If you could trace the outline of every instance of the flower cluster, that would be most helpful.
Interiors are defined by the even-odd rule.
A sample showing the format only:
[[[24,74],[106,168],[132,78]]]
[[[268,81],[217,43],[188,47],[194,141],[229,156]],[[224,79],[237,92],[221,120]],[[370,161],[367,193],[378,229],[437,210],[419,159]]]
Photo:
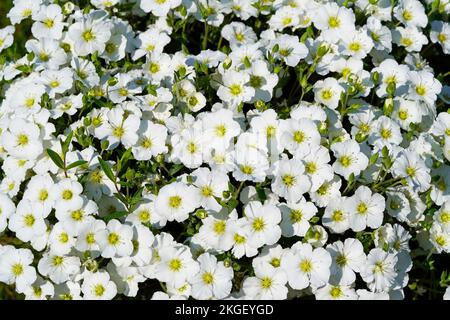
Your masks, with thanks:
[[[123,296],[157,299],[288,299],[309,296],[319,299],[402,299],[429,295],[440,299],[450,297],[450,278],[440,265],[448,266],[450,247],[450,128],[448,72],[443,66],[450,52],[449,0],[383,0],[89,0],[14,0],[6,15],[10,23],[0,29],[0,282],[27,299],[111,299]]]

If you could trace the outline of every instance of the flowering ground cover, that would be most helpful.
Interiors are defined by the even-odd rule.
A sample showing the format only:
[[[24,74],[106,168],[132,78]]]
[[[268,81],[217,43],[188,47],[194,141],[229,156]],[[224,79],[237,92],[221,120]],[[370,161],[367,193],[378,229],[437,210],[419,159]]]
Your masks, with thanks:
[[[0,299],[439,299],[450,299],[450,77],[449,62],[450,47],[449,0],[83,0],[1,0],[0,11]]]

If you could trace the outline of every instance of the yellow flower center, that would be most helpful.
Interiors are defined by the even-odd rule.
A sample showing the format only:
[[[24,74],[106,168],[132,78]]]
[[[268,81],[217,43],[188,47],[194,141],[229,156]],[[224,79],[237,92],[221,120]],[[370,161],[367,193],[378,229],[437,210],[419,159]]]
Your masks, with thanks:
[[[297,143],[299,144],[305,141],[306,136],[303,131],[295,131],[293,135],[293,140]]]
[[[82,38],[87,42],[89,42],[95,39],[95,36],[91,29],[87,30],[85,30],[82,34]]]
[[[329,17],[328,22],[329,27],[332,28],[338,28],[340,26],[341,22],[339,18],[335,16],[331,16],[333,17]]]
[[[123,128],[123,127],[120,126],[113,129],[113,135],[116,137],[120,138],[124,135],[125,131]]]
[[[242,167],[241,165],[241,170],[244,174],[249,175],[251,175],[253,172],[253,168],[251,166],[247,165],[243,165]]]
[[[179,259],[172,259],[169,263],[169,267],[171,271],[176,272],[180,271],[182,267],[182,261]]]
[[[94,292],[95,296],[99,296],[97,297],[103,296],[103,295],[106,290],[103,285],[99,284],[94,287]]]
[[[333,93],[332,90],[328,89],[324,89],[323,91],[322,89],[321,95],[323,100],[329,100],[333,97]]]
[[[149,66],[149,71],[152,73],[156,73],[160,71],[160,67],[159,64],[155,63],[156,62],[151,62]]]
[[[242,87],[240,85],[236,84],[229,86],[229,90],[232,95],[237,96],[241,94],[242,92]]]
[[[177,209],[181,206],[182,200],[183,199],[179,196],[171,196],[169,199],[169,206],[172,208]]]
[[[202,186],[201,192],[204,197],[211,197],[213,194],[213,190],[208,186],[204,186],[203,188]]]
[[[301,210],[292,210],[290,213],[290,219],[292,222],[293,223],[297,223],[301,221],[303,217],[303,214]]]
[[[118,244],[120,240],[120,236],[116,233],[113,232],[108,235],[108,242],[110,245],[114,245]]]
[[[66,200],[71,200],[73,197],[73,192],[70,190],[64,190],[62,194],[62,199],[68,201]]]
[[[384,128],[383,127],[380,131],[380,134],[383,139],[388,139],[392,137],[392,133],[390,129]]]
[[[218,126],[217,125],[215,132],[216,130],[216,135],[220,137],[224,137],[226,133],[226,127],[222,124]]]
[[[425,95],[426,91],[426,87],[422,85],[417,85],[415,89],[416,93],[421,96]]]
[[[32,227],[33,226],[35,222],[35,217],[31,214],[29,214],[24,217],[25,226],[30,227]]]
[[[225,233],[226,227],[226,223],[223,221],[216,221],[213,227],[214,232],[219,235],[221,235]]]
[[[38,200],[40,201],[44,201],[48,199],[48,191],[44,189],[39,192]]]
[[[344,168],[349,167],[352,163],[352,159],[351,157],[347,155],[342,155],[344,156],[340,157],[339,161]]]
[[[337,298],[341,296],[342,294],[342,290],[338,287],[332,287],[330,291],[330,294],[333,298]]]
[[[261,279],[261,287],[264,289],[268,289],[272,287],[272,279],[268,277],[265,277]]]
[[[300,270],[305,273],[308,273],[312,271],[312,264],[310,260],[304,259],[306,260],[301,261],[299,265]]]
[[[214,282],[214,278],[212,274],[209,272],[205,272],[202,276],[202,278],[203,282],[209,285],[213,283]]]
[[[43,22],[44,25],[48,28],[52,28],[54,25],[54,20],[47,18],[49,19],[45,19]]]
[[[331,217],[333,221],[338,222],[342,222],[344,219],[344,214],[342,210],[337,210],[333,211],[333,212]]]
[[[362,215],[366,214],[368,209],[367,205],[364,203],[362,202],[358,204],[357,208],[357,212]]]
[[[24,146],[28,144],[29,140],[27,135],[23,134],[20,134],[18,137],[18,143],[20,146]]]
[[[12,272],[16,278],[17,277],[20,276],[23,272],[23,268],[22,264],[17,263],[12,266]]]
[[[266,226],[264,219],[260,217],[259,217],[255,219],[254,220],[252,224],[252,228],[257,232],[259,232],[265,229],[265,224]]]
[[[288,187],[292,187],[295,183],[295,177],[289,174],[284,174],[282,178],[283,184],[287,186]]]

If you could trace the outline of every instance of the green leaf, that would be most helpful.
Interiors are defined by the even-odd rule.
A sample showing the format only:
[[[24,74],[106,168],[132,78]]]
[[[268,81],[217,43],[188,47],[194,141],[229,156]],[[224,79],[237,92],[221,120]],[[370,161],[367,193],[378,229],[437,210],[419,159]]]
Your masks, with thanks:
[[[104,217],[103,218],[104,221],[109,221],[113,219],[118,219],[128,215],[128,212],[126,211],[116,211]]]
[[[81,166],[88,163],[87,161],[83,160],[78,160],[80,161],[76,161],[72,163],[68,166],[67,167],[66,169],[69,170],[79,166]]]
[[[227,207],[230,212],[234,209],[236,208],[239,203],[240,202],[236,199],[233,198],[231,199],[227,202]]]
[[[73,131],[71,131],[67,136],[67,137],[64,142],[60,141],[61,144],[62,154],[66,154],[69,148],[71,140],[72,140],[73,136]]]
[[[376,163],[379,157],[379,153],[376,153],[371,156],[369,161],[369,165],[372,165]]]
[[[59,154],[54,151],[50,149],[46,149],[48,155],[52,160],[59,168],[64,169],[64,163]]]
[[[98,160],[102,169],[105,173],[108,178],[113,182],[116,183],[116,179],[115,176],[112,171],[111,168],[108,163],[99,157],[98,156]]]
[[[178,172],[182,169],[183,169],[184,166],[181,164],[176,164],[176,165],[172,167],[169,171],[169,174],[172,176]]]
[[[263,202],[267,199],[266,193],[265,192],[263,188],[259,186],[257,186],[256,189],[257,194],[259,199]]]

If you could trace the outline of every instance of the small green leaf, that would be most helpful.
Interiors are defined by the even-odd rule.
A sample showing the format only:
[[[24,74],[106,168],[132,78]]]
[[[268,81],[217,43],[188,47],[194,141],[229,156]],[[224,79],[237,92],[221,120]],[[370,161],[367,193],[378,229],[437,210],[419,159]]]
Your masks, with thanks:
[[[50,149],[46,149],[48,155],[52,160],[59,168],[64,169],[64,163],[60,156],[54,151]]]
[[[87,161],[83,160],[78,160],[80,161],[76,161],[72,163],[68,166],[67,165],[67,170],[69,170],[79,166],[81,166],[88,163]]]
[[[64,142],[60,141],[61,145],[62,154],[66,154],[69,148],[71,141],[73,137],[73,131],[71,131],[67,136],[67,137]]]
[[[102,169],[105,173],[108,178],[113,182],[116,183],[116,179],[111,169],[111,168],[108,163],[99,157],[98,156],[98,160]]]

